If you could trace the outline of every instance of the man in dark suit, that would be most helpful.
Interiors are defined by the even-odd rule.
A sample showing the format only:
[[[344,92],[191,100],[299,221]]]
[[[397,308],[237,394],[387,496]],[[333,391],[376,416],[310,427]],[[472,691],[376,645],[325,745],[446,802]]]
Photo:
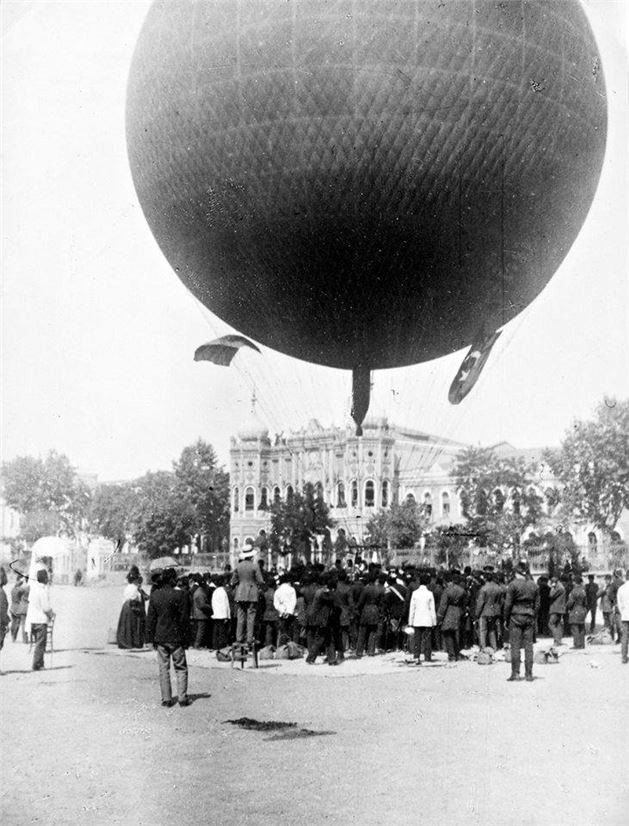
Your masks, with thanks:
[[[264,587],[264,579],[259,566],[253,562],[255,551],[251,543],[246,543],[243,547],[241,559],[232,575],[231,584],[235,589],[234,597],[237,609],[236,642],[241,645],[245,643],[245,632],[246,634],[246,644],[251,647],[255,644],[255,620],[259,596]]]
[[[502,591],[496,582],[494,573],[489,571],[484,573],[487,580],[478,592],[476,603],[476,615],[479,621],[479,644],[481,649],[485,648],[488,642],[495,652],[498,642],[498,626],[502,610]]]
[[[437,619],[441,626],[441,630],[449,662],[455,662],[459,659],[460,647],[460,629],[463,612],[467,599],[466,590],[460,585],[460,574],[451,572],[446,575],[446,586],[442,594],[438,610]]]
[[[162,573],[162,586],[152,590],[149,601],[146,629],[148,641],[152,643],[157,652],[162,706],[167,707],[174,705],[170,675],[170,661],[172,660],[176,676],[179,705],[183,707],[190,705],[191,701],[187,696],[188,680],[188,671],[185,650],[188,646],[190,613],[189,598],[186,591],[174,589],[177,579],[176,570],[170,567]]]
[[[587,608],[590,615],[590,625],[589,630],[590,634],[594,633],[596,624],[596,617],[597,605],[599,594],[599,587],[595,580],[594,575],[588,575],[588,582],[585,589],[587,600]]]
[[[508,586],[505,601],[505,623],[509,626],[511,663],[511,675],[507,681],[516,681],[520,679],[520,666],[521,658],[520,649],[524,646],[525,654],[525,678],[528,682],[533,680],[533,645],[535,626],[539,605],[539,592],[537,586],[528,574],[526,564],[521,562],[516,570],[515,577]]]

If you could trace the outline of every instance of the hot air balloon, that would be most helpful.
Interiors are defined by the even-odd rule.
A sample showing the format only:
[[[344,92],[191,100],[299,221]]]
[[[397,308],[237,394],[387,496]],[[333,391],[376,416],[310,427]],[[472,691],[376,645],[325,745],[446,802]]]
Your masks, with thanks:
[[[538,295],[560,265],[582,226],[597,187],[606,141],[606,100],[598,50],[578,0],[495,2],[491,0],[360,0],[288,2],[281,0],[156,1],[151,8],[139,36],[130,72],[127,102],[127,140],[131,172],[142,209],[159,246],[181,280],[204,305],[237,330],[270,347],[299,359],[353,371],[356,425],[368,407],[370,371],[427,361],[471,344],[480,324],[493,331],[517,315]]]

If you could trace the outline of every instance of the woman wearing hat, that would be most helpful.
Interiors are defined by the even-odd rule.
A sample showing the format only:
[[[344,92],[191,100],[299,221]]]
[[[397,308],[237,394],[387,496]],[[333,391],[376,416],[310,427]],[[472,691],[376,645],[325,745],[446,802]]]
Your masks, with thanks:
[[[127,583],[123,595],[123,603],[120,614],[116,638],[119,649],[125,649],[143,648],[145,639],[145,626],[146,618],[144,604],[146,596],[141,588],[142,580],[138,568],[134,564],[129,571],[127,578]]]

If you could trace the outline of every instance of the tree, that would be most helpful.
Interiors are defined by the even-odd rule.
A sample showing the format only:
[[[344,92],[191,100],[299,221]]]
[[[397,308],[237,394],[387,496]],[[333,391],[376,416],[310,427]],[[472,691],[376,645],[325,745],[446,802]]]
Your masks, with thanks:
[[[404,549],[414,547],[421,537],[429,521],[423,505],[419,506],[414,499],[410,498],[400,504],[393,503],[389,510],[380,511],[371,518],[366,528],[371,544],[381,547],[389,545],[395,549]]]
[[[2,471],[4,486],[4,497],[7,504],[25,516],[25,524],[30,542],[46,534],[40,532],[55,529],[55,533],[75,537],[84,526],[90,507],[91,491],[78,475],[66,456],[51,449],[45,459],[23,456],[3,464]]]
[[[629,507],[629,400],[619,401],[613,398],[605,398],[596,411],[594,419],[587,421],[576,421],[568,431],[558,450],[547,452],[545,457],[554,473],[562,484],[562,505],[567,517],[584,523],[588,523],[610,535],[614,530],[623,509]]]
[[[491,448],[469,447],[460,452],[452,472],[458,488],[467,532],[474,535],[479,545],[498,547],[519,546],[519,537],[526,527],[536,524],[540,517],[542,500],[532,486],[535,468],[518,457],[497,457]]]
[[[139,550],[151,558],[172,554],[177,549],[189,543],[195,520],[193,508],[182,498],[177,488],[174,473],[166,471],[148,472],[134,484],[134,508],[131,518],[133,539]]]
[[[119,484],[101,484],[95,489],[90,511],[90,524],[92,528],[104,537],[113,541],[117,551],[120,551],[132,532],[132,515],[137,510],[136,495],[133,483],[126,482]]]
[[[229,496],[229,474],[219,467],[214,449],[211,445],[200,439],[195,444],[185,447],[178,461],[174,462],[174,471],[176,492],[193,512],[192,533],[206,537],[212,550],[220,549],[223,540],[229,536],[229,519],[230,515]]]
[[[291,497],[273,504],[271,508],[271,544],[274,550],[284,553],[290,549],[294,553],[303,555],[309,560],[313,541],[317,535],[325,535],[334,524],[330,516],[328,507],[320,494],[311,483],[306,483],[302,493],[295,491]]]
[[[446,526],[435,526],[426,537],[426,549],[437,564],[453,567],[459,565],[468,549],[470,540],[475,537],[470,536],[469,529],[462,524]]]

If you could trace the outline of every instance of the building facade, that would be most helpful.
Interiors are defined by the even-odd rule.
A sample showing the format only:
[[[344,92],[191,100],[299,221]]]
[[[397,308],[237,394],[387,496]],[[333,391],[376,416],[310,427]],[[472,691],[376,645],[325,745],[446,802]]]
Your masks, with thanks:
[[[460,507],[450,471],[457,455],[466,445],[418,431],[394,426],[385,417],[365,419],[362,438],[355,437],[353,427],[324,429],[315,418],[304,429],[271,438],[266,428],[255,418],[230,441],[231,513],[230,548],[235,556],[245,541],[255,541],[262,530],[268,533],[270,528],[269,507],[272,503],[302,489],[306,483],[312,483],[321,493],[336,524],[331,532],[333,541],[340,531],[362,545],[367,523],[374,514],[410,496],[425,506],[435,524],[448,524],[461,521]]]
[[[268,535],[271,527],[269,509],[274,501],[287,498],[294,491],[301,491],[306,483],[312,483],[321,493],[335,523],[330,535],[333,542],[342,531],[347,539],[363,545],[368,522],[374,514],[410,497],[425,507],[431,526],[450,525],[464,522],[458,493],[451,472],[460,451],[469,445],[389,423],[386,417],[369,417],[364,421],[362,438],[355,437],[353,426],[325,428],[314,418],[304,429],[273,437],[255,416],[231,441],[230,457],[231,512],[230,529],[230,552],[233,563],[245,542],[258,540],[262,531]],[[540,499],[546,529],[558,524],[554,502],[559,483],[543,460],[543,448],[519,449],[503,441],[492,448],[496,456],[520,458],[537,466],[533,490]],[[586,555],[594,557],[605,541],[599,530],[584,524],[563,525]],[[488,497],[502,496],[506,508],[512,507],[514,491],[487,491]],[[614,535],[620,541],[626,536],[627,513],[623,513]],[[535,528],[525,530],[522,539],[535,537]]]

